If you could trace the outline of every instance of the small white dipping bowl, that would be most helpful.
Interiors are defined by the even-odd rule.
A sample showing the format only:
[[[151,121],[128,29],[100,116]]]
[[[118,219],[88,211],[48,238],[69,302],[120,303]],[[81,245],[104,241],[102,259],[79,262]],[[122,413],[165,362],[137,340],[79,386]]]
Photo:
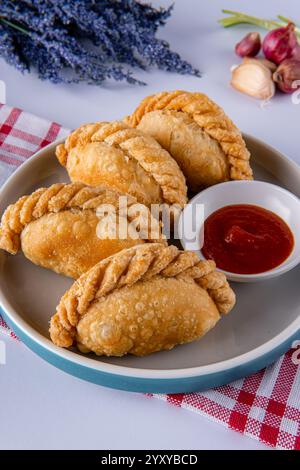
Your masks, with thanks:
[[[273,212],[283,219],[290,228],[294,236],[294,246],[292,252],[286,260],[275,268],[268,271],[256,274],[241,274],[218,270],[225,273],[228,279],[239,282],[252,282],[266,280],[280,275],[290,270],[300,263],[300,199],[293,194],[281,187],[268,183],[260,181],[231,181],[212,186],[201,192],[192,199],[189,202],[181,214],[178,224],[178,235],[181,241],[183,248],[187,250],[191,249],[197,252],[201,259],[205,259],[200,249],[201,244],[199,235],[203,230],[203,217],[201,217],[201,204],[204,208],[204,219],[217,210],[229,205],[242,204],[249,204],[259,206]],[[192,242],[193,234],[197,236],[196,241]]]

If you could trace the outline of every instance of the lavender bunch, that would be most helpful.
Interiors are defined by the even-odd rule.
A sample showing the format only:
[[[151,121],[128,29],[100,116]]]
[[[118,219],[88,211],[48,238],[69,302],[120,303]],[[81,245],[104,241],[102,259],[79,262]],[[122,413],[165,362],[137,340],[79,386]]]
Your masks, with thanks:
[[[171,13],[172,7],[165,9],[155,9],[151,5],[139,3],[135,0],[12,0],[1,0],[0,11],[0,54],[7,62],[23,72],[29,71],[33,66],[37,70],[39,77],[55,83],[63,82],[68,83],[84,81],[93,84],[99,84],[108,79],[119,81],[125,80],[133,84],[143,84],[132,76],[132,68],[145,69],[151,65],[168,71],[199,76],[199,71],[195,69],[175,52],[171,51],[168,43],[156,37],[157,29],[164,25]]]

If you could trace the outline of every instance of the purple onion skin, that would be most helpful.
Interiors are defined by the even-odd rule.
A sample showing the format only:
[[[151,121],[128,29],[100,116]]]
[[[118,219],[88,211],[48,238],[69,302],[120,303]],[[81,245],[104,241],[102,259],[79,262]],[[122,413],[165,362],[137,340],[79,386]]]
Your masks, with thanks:
[[[295,91],[300,88],[300,65],[300,60],[292,59],[287,59],[282,62],[273,75],[273,79],[276,83],[278,88],[283,92],[289,94],[293,93]],[[297,86],[296,83],[297,80],[299,83]]]
[[[291,58],[296,59],[294,60],[299,60],[300,62],[300,44],[297,43],[297,44],[294,49],[293,52],[293,54]]]
[[[261,48],[261,41],[259,33],[254,32],[246,35],[235,47],[235,51],[238,56],[243,57],[255,57],[259,52]]]
[[[286,27],[282,27],[271,31],[266,35],[263,41],[263,51],[266,58],[271,61],[278,65],[284,61],[285,59],[292,58],[295,50],[295,48],[297,53],[297,45],[298,47],[297,38],[293,28],[295,28],[293,23],[289,23]]]

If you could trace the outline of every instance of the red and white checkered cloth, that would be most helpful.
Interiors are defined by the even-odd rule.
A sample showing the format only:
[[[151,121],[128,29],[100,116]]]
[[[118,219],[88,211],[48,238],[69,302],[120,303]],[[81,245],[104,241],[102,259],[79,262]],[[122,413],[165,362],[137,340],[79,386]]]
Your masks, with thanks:
[[[213,419],[228,427],[279,449],[295,449],[300,450],[300,341],[294,344],[292,349],[271,366],[251,376],[205,392],[197,393],[169,395],[154,395],[157,397],[177,406],[182,407]],[[52,123],[15,108],[0,104],[0,186],[7,179],[10,174],[30,156],[39,149],[52,141],[65,135],[68,131],[56,123]],[[8,328],[0,316],[0,331],[16,337]]]

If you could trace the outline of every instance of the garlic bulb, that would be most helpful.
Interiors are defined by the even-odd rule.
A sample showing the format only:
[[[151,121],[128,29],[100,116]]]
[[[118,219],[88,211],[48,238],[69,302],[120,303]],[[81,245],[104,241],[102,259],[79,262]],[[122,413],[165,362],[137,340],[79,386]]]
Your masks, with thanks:
[[[275,85],[272,79],[272,75],[271,70],[258,61],[252,60],[243,63],[233,70],[232,73],[231,85],[239,91],[261,100],[268,100],[272,98],[275,92]]]

